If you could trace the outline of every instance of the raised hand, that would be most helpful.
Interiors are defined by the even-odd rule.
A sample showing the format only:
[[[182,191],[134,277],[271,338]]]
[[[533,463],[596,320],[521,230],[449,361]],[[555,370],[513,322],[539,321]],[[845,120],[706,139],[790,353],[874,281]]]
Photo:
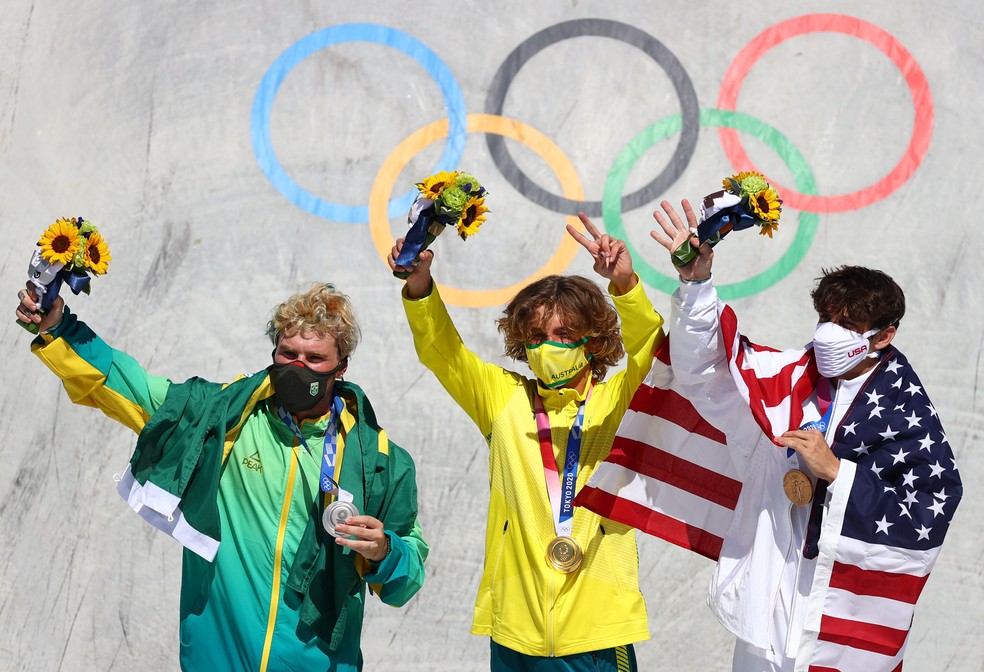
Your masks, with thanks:
[[[697,247],[699,243],[696,233],[697,229],[697,218],[688,200],[684,199],[681,203],[686,219],[685,223],[669,202],[664,200],[660,205],[665,215],[658,210],[652,215],[664,233],[655,230],[649,234],[672,255],[682,245],[689,241],[692,246]],[[710,244],[705,243],[698,247],[698,255],[687,264],[678,268],[679,275],[687,281],[702,281],[710,278],[713,256]]]
[[[607,234],[601,234],[586,215],[582,211],[578,216],[591,238],[587,237],[571,225],[567,225],[567,230],[571,236],[589,252],[594,260],[594,269],[596,273],[611,281],[615,288],[622,295],[633,288],[638,281],[633,268],[631,256],[624,241],[613,238]]]
[[[37,331],[45,331],[59,322],[62,316],[64,301],[60,296],[55,297],[47,313],[40,313],[40,298],[37,294],[37,288],[29,282],[26,287],[18,292],[19,302],[15,312],[18,321],[25,324],[32,324],[37,325]]]
[[[387,258],[388,266],[394,271],[406,271],[410,273],[406,278],[406,296],[411,299],[416,299],[426,295],[431,291],[432,279],[430,268],[435,254],[429,250],[422,251],[410,267],[398,266],[394,261],[399,257],[405,238],[398,238]]]

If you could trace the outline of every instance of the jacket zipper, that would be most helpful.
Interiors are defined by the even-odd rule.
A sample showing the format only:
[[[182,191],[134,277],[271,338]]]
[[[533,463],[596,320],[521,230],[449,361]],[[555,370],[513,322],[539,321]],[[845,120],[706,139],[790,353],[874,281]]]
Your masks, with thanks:
[[[548,610],[546,622],[546,635],[547,653],[549,657],[555,657],[555,605],[555,597],[556,577],[551,575],[548,580]],[[554,571],[550,574],[556,574]]]
[[[295,444],[292,450],[287,484],[282,504],[273,562],[272,585],[267,628],[265,636],[259,672],[266,672],[270,656],[278,609],[282,569],[283,547],[295,480],[297,471],[298,453],[297,449],[299,445],[295,437]]]

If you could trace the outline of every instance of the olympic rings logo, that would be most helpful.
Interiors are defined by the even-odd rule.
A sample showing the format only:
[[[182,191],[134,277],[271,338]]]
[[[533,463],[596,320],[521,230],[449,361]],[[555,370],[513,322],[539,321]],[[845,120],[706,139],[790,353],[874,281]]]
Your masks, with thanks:
[[[487,95],[485,114],[467,114],[462,92],[450,69],[423,43],[393,28],[372,24],[345,24],[320,30],[299,40],[276,59],[261,81],[252,106],[251,137],[258,164],[276,189],[292,203],[322,218],[345,223],[368,223],[375,247],[384,260],[393,243],[388,220],[406,215],[416,190],[392,197],[395,181],[415,153],[444,138],[446,145],[434,171],[456,170],[463,155],[466,133],[485,133],[491,157],[504,178],[529,200],[565,216],[578,228],[577,211],[602,217],[607,232],[626,241],[641,279],[654,288],[671,294],[677,282],[653,268],[636,252],[622,225],[621,214],[657,200],[681,175],[694,154],[700,127],[717,127],[726,156],[735,170],[757,170],[742,147],[737,131],[756,137],[776,152],[792,173],[795,189],[777,183],[787,207],[799,210],[798,227],[788,250],[768,269],[743,281],[717,288],[724,300],[750,296],[783,279],[805,256],[817,231],[818,213],[835,213],[865,207],[890,195],[910,178],[924,158],[932,136],[933,106],[929,86],[921,67],[901,43],[883,29],[855,17],[832,14],[809,14],[785,20],[764,30],[741,49],[724,76],[716,108],[700,108],[691,78],[673,53],[656,38],[634,26],[604,19],[580,19],[555,24],[527,38],[509,54],[494,76]],[[816,32],[836,32],[859,38],[878,48],[897,66],[908,86],[915,111],[912,135],[902,158],[889,174],[868,187],[847,195],[818,195],[814,177],[804,157],[778,129],[735,109],[742,83],[753,66],[769,49],[796,36]],[[367,207],[337,204],[304,190],[290,178],[277,160],[270,138],[270,114],[278,89],[291,70],[309,56],[330,46],[355,41],[382,44],[410,56],[428,72],[440,89],[448,117],[417,130],[400,143],[383,162],[375,178]],[[560,148],[540,131],[502,115],[505,98],[515,76],[534,55],[560,41],[581,36],[599,36],[622,41],[641,50],[666,72],[679,99],[680,113],[659,120],[635,136],[617,158],[607,178],[601,201],[587,201],[573,165]],[[443,299],[454,305],[477,307],[504,303],[526,284],[545,275],[562,272],[573,260],[579,246],[559,226],[560,240],[550,259],[525,280],[504,288],[471,290],[440,286]],[[622,195],[634,162],[652,145],[673,135],[680,135],[671,161],[658,176],[634,193]],[[503,138],[519,141],[541,156],[555,173],[563,195],[549,193],[524,174],[509,154]]]

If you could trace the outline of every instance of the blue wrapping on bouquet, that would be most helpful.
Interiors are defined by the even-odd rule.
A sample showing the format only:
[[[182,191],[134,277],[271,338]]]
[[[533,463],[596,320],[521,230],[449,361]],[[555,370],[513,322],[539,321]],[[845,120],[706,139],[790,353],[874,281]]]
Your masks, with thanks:
[[[403,266],[410,266],[421,252],[425,250],[447,224],[453,224],[448,218],[439,216],[432,206],[417,215],[406,235],[399,255],[395,261],[396,265]]]
[[[725,181],[730,188],[711,193],[702,199],[700,220],[696,228],[696,233],[699,245],[706,243],[713,247],[732,231],[738,231],[757,226],[761,228],[760,232],[771,236],[773,230],[777,227],[781,203],[775,191],[762,179],[756,183],[754,179],[762,177],[754,173],[742,173]],[[670,254],[675,266],[682,267],[697,257],[698,251],[688,239]],[[744,176],[751,176],[753,185],[765,187],[758,193],[750,193],[743,188],[745,184],[735,179]],[[756,199],[754,205],[751,199]]]

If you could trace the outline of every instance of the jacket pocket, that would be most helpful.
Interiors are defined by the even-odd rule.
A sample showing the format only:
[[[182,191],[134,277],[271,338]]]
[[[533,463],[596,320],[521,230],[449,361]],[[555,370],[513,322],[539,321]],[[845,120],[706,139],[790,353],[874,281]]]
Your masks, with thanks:
[[[499,577],[504,555],[509,521],[506,520],[503,527],[498,546],[495,553],[494,562],[490,581],[489,590],[491,594],[493,611],[494,616],[501,615],[502,599]]]

